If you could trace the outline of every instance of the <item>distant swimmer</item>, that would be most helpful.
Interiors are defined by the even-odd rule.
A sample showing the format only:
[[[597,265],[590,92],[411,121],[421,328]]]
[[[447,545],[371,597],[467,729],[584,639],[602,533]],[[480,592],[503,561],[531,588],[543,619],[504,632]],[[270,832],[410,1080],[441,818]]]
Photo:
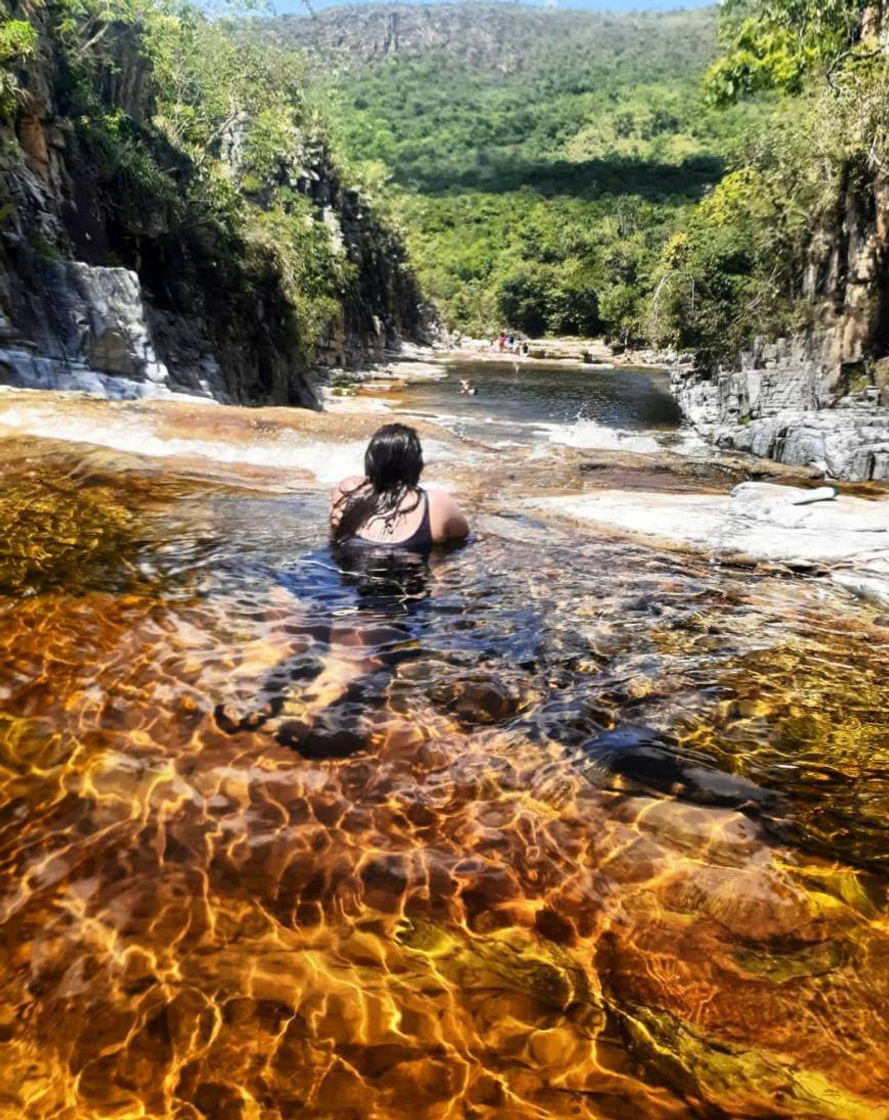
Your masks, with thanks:
[[[477,388],[472,380],[465,379],[461,379],[460,384],[460,394],[463,395],[475,396],[477,393]]]

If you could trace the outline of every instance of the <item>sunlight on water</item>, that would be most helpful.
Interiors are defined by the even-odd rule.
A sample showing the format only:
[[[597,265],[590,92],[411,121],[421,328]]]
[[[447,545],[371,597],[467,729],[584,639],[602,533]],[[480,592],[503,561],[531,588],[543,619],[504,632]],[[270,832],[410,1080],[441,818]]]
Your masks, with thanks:
[[[407,386],[398,397],[399,409],[434,418],[453,432],[483,439],[495,439],[522,444],[551,442],[571,447],[629,451],[646,454],[657,451],[664,443],[697,443],[681,425],[682,416],[669,390],[669,376],[666,372],[602,369],[596,366],[578,367],[508,359],[489,361],[448,361],[444,377]],[[478,390],[475,396],[460,394],[460,380],[470,379]]]
[[[200,479],[175,459],[146,464],[116,453],[5,440],[0,558],[2,943],[0,1116],[33,1118],[174,1117],[178,1120],[387,1118],[889,1117],[889,940],[886,821],[889,804],[889,619],[818,584],[734,570],[490,514],[471,545],[424,562],[334,555],[324,538],[325,496],[313,482],[292,493],[204,462]]]

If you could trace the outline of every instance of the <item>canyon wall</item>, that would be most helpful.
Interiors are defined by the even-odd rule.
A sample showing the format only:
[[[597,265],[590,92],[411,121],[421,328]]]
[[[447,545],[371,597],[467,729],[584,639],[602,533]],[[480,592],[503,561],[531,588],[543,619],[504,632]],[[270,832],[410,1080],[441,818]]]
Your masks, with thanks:
[[[674,373],[673,388],[687,419],[721,448],[753,452],[792,465],[820,467],[827,476],[842,480],[889,480],[889,183],[882,177],[867,177],[846,185],[832,227],[819,230],[813,239],[803,293],[814,309],[814,326],[794,338],[774,341],[754,340],[749,350],[739,355],[734,368],[698,369]]]
[[[431,342],[439,328],[434,313],[424,304],[400,242],[336,168],[322,137],[308,135],[298,154],[286,161],[288,181],[280,185],[308,203],[310,215],[348,269],[349,281],[336,289],[335,306],[323,330],[306,346],[306,331],[271,254],[251,245],[239,230],[192,205],[187,211],[151,182],[150,174],[109,160],[95,124],[78,112],[53,16],[39,8],[27,13],[40,35],[36,52],[19,68],[17,103],[0,122],[0,383],[16,386],[83,389],[112,397],[155,396],[181,391],[230,402],[315,405],[313,368],[367,361],[404,341]],[[153,128],[154,98],[151,64],[137,25],[116,23],[107,29],[97,87],[102,112],[153,151],[168,177],[185,191],[195,167]],[[222,139],[223,157],[237,158],[237,119]]]

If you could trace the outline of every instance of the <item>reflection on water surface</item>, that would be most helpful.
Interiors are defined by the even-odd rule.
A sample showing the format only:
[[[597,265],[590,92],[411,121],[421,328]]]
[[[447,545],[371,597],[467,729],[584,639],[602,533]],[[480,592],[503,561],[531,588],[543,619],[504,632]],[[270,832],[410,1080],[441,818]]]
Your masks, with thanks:
[[[471,546],[418,561],[351,564],[327,548],[320,490],[286,496],[176,471],[133,471],[110,456],[57,453],[5,462],[1,621],[2,939],[0,1116],[54,1117],[307,1118],[889,1117],[889,929],[886,904],[888,621],[815,583],[762,576],[492,515]]]

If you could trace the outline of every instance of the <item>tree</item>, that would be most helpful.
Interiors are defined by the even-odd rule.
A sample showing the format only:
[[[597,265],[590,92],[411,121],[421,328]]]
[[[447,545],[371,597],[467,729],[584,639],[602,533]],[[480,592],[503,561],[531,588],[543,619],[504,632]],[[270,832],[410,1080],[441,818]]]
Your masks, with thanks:
[[[883,4],[865,0],[724,0],[721,28],[723,55],[708,72],[707,85],[711,100],[720,105],[769,89],[777,89],[793,94],[801,92],[806,76],[819,69],[830,76],[841,62],[868,54],[867,42],[880,28],[883,18]]]
[[[543,335],[546,331],[552,306],[551,297],[554,286],[554,278],[551,266],[533,265],[507,276],[501,281],[497,293],[498,308],[505,323],[512,327],[533,336]]]

